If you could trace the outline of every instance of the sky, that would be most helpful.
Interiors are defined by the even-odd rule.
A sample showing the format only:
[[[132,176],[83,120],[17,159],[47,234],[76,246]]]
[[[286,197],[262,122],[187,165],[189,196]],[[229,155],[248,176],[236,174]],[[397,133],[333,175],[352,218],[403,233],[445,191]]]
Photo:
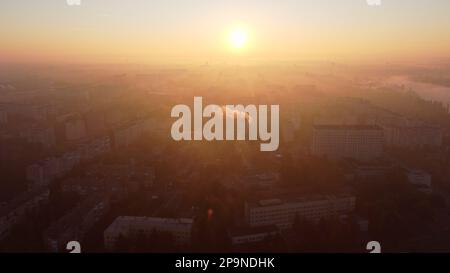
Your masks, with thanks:
[[[0,0],[0,62],[120,63],[138,63],[153,64],[176,63],[217,63],[234,61],[247,62],[292,62],[306,60],[366,61],[405,61],[445,59],[450,58],[450,0],[382,0],[381,6],[369,6],[365,0],[126,0],[81,0],[81,5],[68,5],[66,0]],[[228,33],[235,28],[244,29],[247,36],[246,46],[238,50],[228,43]]]

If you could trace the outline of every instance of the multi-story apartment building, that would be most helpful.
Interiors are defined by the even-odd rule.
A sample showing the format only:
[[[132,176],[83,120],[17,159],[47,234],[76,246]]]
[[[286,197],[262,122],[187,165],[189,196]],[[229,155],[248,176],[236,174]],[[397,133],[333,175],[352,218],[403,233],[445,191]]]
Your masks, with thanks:
[[[161,232],[166,232],[172,235],[174,240],[177,245],[189,245],[191,240],[191,233],[193,220],[189,218],[167,218],[145,217],[122,216],[115,219],[115,220],[104,232],[104,244],[106,249],[110,250],[114,249],[117,241],[120,236],[128,237],[132,237],[136,236],[140,233],[142,233],[146,236],[150,236],[154,231]]]
[[[442,128],[438,126],[424,125],[411,125],[413,126],[405,125],[395,125],[390,126],[384,126],[386,144],[392,146],[413,148],[426,146],[431,147],[439,147],[442,145],[443,135]]]
[[[49,190],[44,187],[39,187],[19,195],[4,206],[0,208],[0,240],[4,239],[9,233],[12,227],[21,221],[26,216],[28,212],[38,207],[41,203],[46,201],[49,196]]]
[[[51,126],[42,126],[35,124],[31,125],[33,126],[28,126],[19,132],[20,137],[25,138],[28,142],[33,143],[40,143],[46,147],[54,146],[56,142],[56,138],[54,128]]]
[[[114,146],[115,148],[122,147],[127,147],[138,139],[145,134],[152,130],[153,122],[150,118],[147,118],[135,121],[130,124],[125,125],[113,131],[111,139],[113,140]]]
[[[372,160],[381,156],[383,152],[383,143],[384,145],[383,131],[380,127],[368,125],[316,125],[313,130],[313,135],[312,154],[318,156],[325,156],[331,159],[351,158],[361,160],[363,161]]]
[[[249,228],[251,227],[243,227],[235,228],[229,231],[229,236],[231,243],[233,246],[249,244],[256,243],[263,241],[268,238],[279,235],[279,231],[277,227],[273,225],[269,226],[260,226]]]
[[[33,186],[47,185],[55,179],[63,176],[69,172],[83,160],[90,160],[105,153],[109,152],[111,148],[110,138],[106,136],[93,139],[89,141],[78,144],[76,149],[64,153],[60,155],[44,159],[27,166],[26,171],[26,179],[31,182]]]
[[[51,252],[60,252],[65,251],[67,243],[71,241],[77,241],[82,242],[86,234],[101,218],[109,209],[109,200],[108,196],[94,195],[87,198],[77,205],[75,208],[52,224],[43,234],[43,238],[46,249]]]
[[[245,202],[245,216],[247,224],[252,227],[260,226],[275,225],[281,229],[291,228],[296,217],[300,217],[314,222],[331,217],[343,214],[351,213],[355,207],[355,197],[350,195],[343,194],[338,196],[313,196],[309,197],[262,200],[257,202]]]

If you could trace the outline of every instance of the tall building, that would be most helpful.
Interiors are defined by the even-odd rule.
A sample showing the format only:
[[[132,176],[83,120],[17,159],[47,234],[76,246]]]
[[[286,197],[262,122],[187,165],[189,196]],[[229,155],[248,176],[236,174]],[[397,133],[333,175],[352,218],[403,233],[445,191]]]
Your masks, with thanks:
[[[115,220],[104,232],[104,244],[106,249],[113,250],[119,237],[123,236],[127,238],[136,236],[140,233],[142,233],[146,236],[150,236],[154,231],[161,232],[167,232],[171,234],[176,244],[181,245],[189,245],[191,240],[191,232],[193,220],[189,218],[167,218],[145,217],[122,216],[115,219]]]
[[[355,197],[350,195],[343,194],[336,196],[324,196],[298,197],[279,199],[262,200],[257,202],[245,202],[245,216],[247,224],[252,227],[274,225],[281,229],[291,228],[296,216],[315,222],[331,217],[352,212],[355,207]]]
[[[383,152],[383,146],[384,142],[383,135],[383,131],[379,126],[363,125],[316,125],[313,130],[313,137],[312,154],[318,156],[325,156],[332,159],[350,158],[364,161],[368,160],[372,160],[381,156]]]

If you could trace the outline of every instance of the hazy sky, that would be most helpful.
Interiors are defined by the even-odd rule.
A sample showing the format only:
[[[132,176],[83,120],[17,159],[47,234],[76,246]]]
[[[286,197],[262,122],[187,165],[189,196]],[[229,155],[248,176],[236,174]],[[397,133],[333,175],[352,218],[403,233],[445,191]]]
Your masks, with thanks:
[[[187,63],[221,62],[235,59],[262,62],[271,61],[338,60],[364,61],[369,60],[423,60],[429,58],[450,58],[450,0],[382,0],[382,5],[378,7],[369,6],[365,0],[165,0],[81,0],[81,6],[68,6],[65,0],[0,0],[0,60],[6,61],[97,62]],[[238,52],[232,49],[227,42],[228,32],[236,25],[245,28],[248,34],[248,43],[245,49]]]

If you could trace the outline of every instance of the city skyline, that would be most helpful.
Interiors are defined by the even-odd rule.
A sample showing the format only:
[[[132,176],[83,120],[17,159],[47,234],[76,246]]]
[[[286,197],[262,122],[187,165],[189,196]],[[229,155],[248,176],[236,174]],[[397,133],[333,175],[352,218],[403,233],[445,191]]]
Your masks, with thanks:
[[[0,253],[125,253],[170,254],[172,261],[164,260],[164,255],[148,256],[153,270],[154,261],[172,268],[214,269],[221,264],[208,258],[208,254],[233,255],[224,262],[258,270],[274,260],[273,268],[286,268],[286,261],[276,257],[287,254],[298,264],[301,253],[450,253],[450,48],[450,0],[388,0],[224,0],[162,0],[156,1],[80,0],[16,1],[0,1],[0,185]],[[187,259],[187,254],[198,255],[199,259]],[[269,256],[258,259],[258,252]]]

